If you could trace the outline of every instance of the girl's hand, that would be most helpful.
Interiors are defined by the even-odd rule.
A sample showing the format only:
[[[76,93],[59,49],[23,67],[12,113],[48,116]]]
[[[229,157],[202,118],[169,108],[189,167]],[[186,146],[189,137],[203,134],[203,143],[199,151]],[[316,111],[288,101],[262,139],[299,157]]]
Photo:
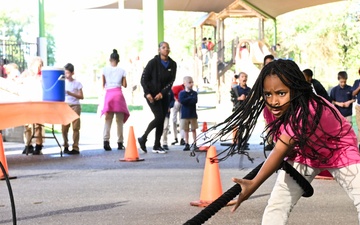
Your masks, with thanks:
[[[239,207],[242,202],[246,200],[255,192],[256,188],[252,180],[240,179],[236,178],[232,178],[232,180],[240,185],[242,189],[240,193],[239,192],[239,196],[235,205],[231,210],[233,212]]]
[[[154,102],[154,100],[151,95],[152,94],[147,94],[146,97],[149,102],[152,103]]]
[[[155,97],[155,99],[154,97],[155,101],[157,101],[163,98],[162,93],[158,93]]]

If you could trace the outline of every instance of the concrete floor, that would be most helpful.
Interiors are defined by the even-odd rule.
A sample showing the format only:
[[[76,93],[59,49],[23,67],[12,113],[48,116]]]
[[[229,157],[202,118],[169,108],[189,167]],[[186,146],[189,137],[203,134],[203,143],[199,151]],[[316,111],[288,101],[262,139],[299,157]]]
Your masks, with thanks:
[[[182,151],[183,147],[178,145],[172,146],[168,154],[139,153],[139,157],[145,160],[138,162],[122,162],[118,160],[124,157],[124,151],[114,150],[106,153],[102,148],[102,121],[94,114],[82,114],[81,155],[59,157],[59,149],[54,140],[50,139],[45,142],[44,154],[39,156],[27,155],[22,155],[23,144],[7,142],[4,143],[8,166],[9,175],[18,177],[10,181],[13,191],[16,209],[17,224],[26,225],[41,224],[52,225],[80,225],[86,224],[109,225],[117,224],[132,225],[140,225],[144,224],[155,225],[183,224],[200,212],[202,208],[190,206],[190,202],[199,200],[204,170],[205,154],[199,154],[199,162],[187,152]],[[315,191],[313,197],[300,199],[290,216],[289,225],[337,224],[358,224],[356,210],[351,201],[335,181],[315,179],[312,184]],[[255,225],[260,224],[262,214],[276,177],[276,173],[268,179],[248,201],[244,202],[236,212],[230,213],[230,207],[224,207],[205,223],[218,225],[233,224]],[[249,162],[244,156],[235,156],[219,164],[220,183],[224,192],[233,186],[232,177],[243,177],[265,159],[260,144],[258,128],[250,142],[250,155],[255,159],[254,163]],[[5,181],[0,181],[0,224],[13,224],[9,196]],[[123,133],[128,138],[127,128],[133,124],[136,138],[145,128],[146,123],[139,121],[143,112],[134,113]],[[216,150],[221,151],[224,147],[217,143]],[[151,150],[152,140],[148,140],[147,147]],[[116,141],[110,142],[114,149]],[[169,140],[174,140],[170,134]],[[57,135],[60,141],[61,136]]]

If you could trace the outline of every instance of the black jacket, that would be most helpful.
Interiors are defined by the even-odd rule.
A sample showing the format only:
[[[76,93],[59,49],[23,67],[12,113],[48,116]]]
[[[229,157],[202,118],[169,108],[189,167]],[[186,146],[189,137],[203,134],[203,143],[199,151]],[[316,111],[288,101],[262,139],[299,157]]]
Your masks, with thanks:
[[[159,54],[150,60],[144,69],[141,78],[141,84],[143,88],[144,92],[144,96],[150,94],[154,97],[161,92],[163,96],[168,95],[172,87],[174,81],[176,77],[177,66],[176,62],[169,57],[169,64],[167,68],[162,65]]]
[[[328,93],[323,86],[318,80],[314,79],[312,79],[311,82],[315,90],[316,94],[321,96],[330,102],[331,102],[331,100]]]

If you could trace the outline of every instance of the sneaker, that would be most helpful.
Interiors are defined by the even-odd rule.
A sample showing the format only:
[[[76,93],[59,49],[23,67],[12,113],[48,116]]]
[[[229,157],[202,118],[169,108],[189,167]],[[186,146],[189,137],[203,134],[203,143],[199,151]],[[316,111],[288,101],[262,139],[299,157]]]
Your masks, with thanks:
[[[181,139],[180,141],[180,145],[185,145],[186,144],[184,139]]]
[[[34,150],[34,147],[31,145],[27,146],[26,145],[23,151],[22,154],[26,154],[26,150],[28,149],[28,154],[32,154]]]
[[[155,153],[163,154],[168,153],[160,146],[155,147],[154,145],[152,152]]]
[[[109,141],[104,141],[104,146],[103,146],[105,151],[111,151],[112,149],[109,144]]]
[[[41,151],[43,146],[41,145],[36,144],[35,149],[33,152],[33,155],[42,155],[42,151]]]
[[[169,149],[168,145],[164,145],[161,147],[165,150],[169,150]]]
[[[80,152],[76,150],[72,150],[70,151],[66,154],[72,155],[76,155],[80,154]]]
[[[175,141],[170,144],[173,145],[174,145],[178,143],[178,139],[176,138],[175,137]]]
[[[189,144],[185,144],[185,149],[184,147],[183,151],[190,151],[190,145]]]
[[[197,152],[199,151],[199,147],[194,144],[191,148],[192,151]]]
[[[64,147],[64,151],[62,151],[66,154],[68,154],[70,152],[68,148],[69,147]]]
[[[125,150],[125,147],[122,142],[118,142],[118,148],[116,149],[121,150]]]
[[[141,137],[139,139],[138,137],[138,142],[140,145],[141,150],[145,153],[147,153],[146,144],[146,140],[142,140],[144,139]]]
[[[274,144],[270,144],[264,147],[264,149],[265,151],[269,151],[273,150],[274,146]]]

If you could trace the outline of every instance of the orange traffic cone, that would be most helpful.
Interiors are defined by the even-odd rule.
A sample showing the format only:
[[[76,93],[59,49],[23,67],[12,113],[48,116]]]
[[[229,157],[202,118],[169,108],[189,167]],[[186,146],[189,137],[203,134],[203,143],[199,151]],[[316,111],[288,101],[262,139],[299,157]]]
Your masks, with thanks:
[[[208,130],[207,126],[207,122],[203,122],[203,126],[201,132],[206,132]]]
[[[206,146],[204,145],[199,147],[199,151],[207,151],[210,147],[211,146]]]
[[[207,122],[203,122],[203,126],[201,130],[201,132],[205,132],[209,129],[207,127]],[[210,146],[200,146],[199,149],[199,151],[206,151],[208,150]],[[204,138],[203,139],[205,140],[207,138],[206,133],[204,134]]]
[[[8,168],[7,161],[5,155],[3,144],[2,134],[0,132],[0,160],[2,169],[1,167],[0,170],[0,179],[2,180],[6,179],[6,175],[9,179],[14,179],[17,177],[10,177],[8,172]],[[4,174],[3,169],[4,169],[6,174]]]
[[[135,138],[133,126],[130,126],[129,131],[128,142],[125,150],[125,154],[123,159],[120,159],[120,161],[134,162],[135,161],[144,161],[144,159],[140,159],[139,156],[138,150],[136,144],[136,140]]]
[[[211,158],[216,159],[216,150],[215,146],[210,146],[209,150],[208,148],[203,178],[201,192],[200,196],[200,200],[190,202],[190,206],[206,207],[222,195],[222,188],[218,163],[214,163],[210,161]],[[232,201],[227,204],[230,205],[235,204],[236,201]]]

